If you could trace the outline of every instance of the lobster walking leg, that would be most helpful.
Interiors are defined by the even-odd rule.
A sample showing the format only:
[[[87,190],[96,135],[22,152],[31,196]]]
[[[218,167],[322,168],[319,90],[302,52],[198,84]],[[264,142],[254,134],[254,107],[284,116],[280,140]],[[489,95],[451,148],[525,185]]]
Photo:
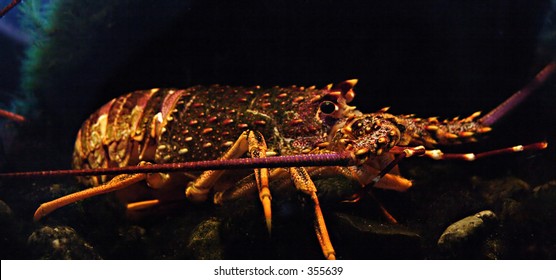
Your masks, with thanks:
[[[20,122],[20,123],[25,121],[25,117],[2,109],[0,109],[0,117],[6,118],[11,120],[13,121]]]
[[[413,147],[404,148],[401,152],[397,153],[397,154],[393,160],[380,170],[380,172],[376,177],[372,179],[372,185],[376,184],[380,180],[383,178],[397,166],[400,161],[407,157],[410,157],[416,155],[422,155],[425,153],[425,149],[423,146]],[[396,154],[396,150],[394,149],[393,148],[392,153]],[[405,189],[401,189],[397,191],[402,191]]]
[[[126,205],[126,209],[129,211],[136,211],[145,209],[150,208],[154,206],[158,205],[162,202],[158,199],[152,199],[154,200],[149,200],[136,202],[130,203]]]
[[[324,255],[327,259],[331,260],[335,259],[335,252],[331,242],[329,236],[316,192],[317,190],[306,169],[302,167],[290,167],[289,170],[292,179],[297,189],[310,196],[310,197],[314,204],[315,216],[315,221],[314,225],[315,231]]]
[[[166,188],[177,183],[173,180],[176,174],[146,173],[132,174],[134,175],[124,174],[116,176],[106,183],[74,193],[65,196],[42,204],[36,211],[34,215],[34,220],[37,221],[57,209],[72,203],[99,195],[113,192],[124,189],[142,181],[146,181],[148,186],[154,189]],[[160,204],[160,200],[157,199],[153,200],[143,201],[127,204],[127,210],[132,211],[144,209]],[[151,163],[141,162],[140,166]]]
[[[75,202],[89,198],[98,195],[113,192],[130,186],[138,182],[145,180],[147,176],[146,174],[135,174],[133,175],[123,174],[115,177],[108,182],[99,186],[87,189],[79,192],[73,193],[57,199],[41,204],[34,214],[34,220],[37,221],[43,217],[57,209],[69,204]]]
[[[317,189],[312,179],[310,174],[319,175],[323,175],[332,174],[336,175],[339,173],[351,180],[356,180],[350,171],[336,166],[328,166],[324,167],[291,167],[287,169],[281,168],[273,169],[269,176],[274,183],[278,184],[274,187],[279,188],[290,186],[290,182],[294,182],[296,189],[309,196],[313,204],[314,210],[314,229],[324,255],[328,259],[335,259],[335,251],[331,242],[322,212],[317,194]],[[254,191],[256,183],[251,180],[243,180],[246,181],[233,188],[215,194],[215,204],[222,204],[239,198],[251,191]]]
[[[360,194],[368,193],[373,200],[373,201],[377,203],[384,217],[393,224],[397,224],[397,221],[382,204],[369,190],[370,188],[379,184],[378,187],[386,181],[385,186],[395,186],[393,190],[404,191],[411,186],[412,183],[401,177],[394,174],[388,174],[393,171],[397,171],[397,166],[399,162],[405,158],[417,155],[419,156],[425,154],[425,149],[422,145],[417,147],[406,147],[408,148],[394,147],[392,150],[395,156],[386,166],[382,167],[379,173],[367,184],[363,185]]]
[[[220,159],[225,160],[225,159],[238,158],[245,154],[248,150],[252,158],[261,158],[266,157],[266,152],[267,148],[263,136],[259,132],[251,131],[244,131],[232,146]],[[197,180],[190,182],[186,191],[186,196],[193,201],[202,201],[206,200],[210,190],[222,175],[229,171],[223,170],[212,170],[203,172]],[[267,227],[268,231],[271,232],[271,196],[268,185],[268,168],[263,168],[254,170],[259,192],[259,196],[262,203]]]
[[[269,233],[271,230],[271,194],[269,188],[269,170],[266,168],[259,169],[254,169],[255,176],[259,193],[259,198],[263,206],[265,217],[266,225]],[[266,157],[267,147],[263,136],[259,133],[250,133],[248,139],[249,146],[249,150],[251,157],[256,158],[262,158]]]

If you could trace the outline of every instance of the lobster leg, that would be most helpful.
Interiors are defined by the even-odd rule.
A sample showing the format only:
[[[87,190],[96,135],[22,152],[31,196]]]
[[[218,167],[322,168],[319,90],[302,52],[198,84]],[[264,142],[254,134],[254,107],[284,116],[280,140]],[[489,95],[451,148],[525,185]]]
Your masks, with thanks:
[[[265,217],[266,225],[269,233],[271,230],[271,194],[269,188],[269,172],[268,168],[263,168],[259,169],[254,169],[255,176],[259,193],[259,197],[263,206]],[[267,147],[262,134],[258,133],[254,134],[250,133],[248,140],[249,146],[249,150],[251,157],[258,158],[262,158],[266,156]]]
[[[25,117],[2,109],[0,109],[0,117],[6,118],[11,120],[13,121],[20,122],[20,123],[25,121]]]
[[[154,200],[149,200],[141,201],[130,203],[126,205],[126,209],[129,211],[136,211],[146,209],[155,206],[159,205],[162,202],[158,199],[152,199]]]
[[[363,190],[373,187],[403,192],[407,190],[412,186],[412,182],[400,176],[397,167],[398,163],[405,158],[424,154],[426,149],[422,146],[412,147],[403,147],[395,146],[390,150],[391,154],[386,154],[369,160],[360,166],[351,166],[347,168],[352,174],[361,184],[363,186]]]
[[[266,157],[266,153],[267,147],[263,136],[259,132],[253,131],[244,131],[232,146],[220,159],[224,159],[239,158],[247,152],[254,158],[261,158]],[[223,174],[230,171],[222,170],[210,170],[202,173],[197,180],[190,182],[186,190],[186,196],[193,201],[202,201],[206,200],[209,192],[214,185]],[[262,203],[267,227],[268,231],[271,232],[271,196],[268,184],[269,173],[267,168],[254,169],[255,175],[259,192],[259,197]]]
[[[98,195],[113,192],[127,187],[136,183],[144,180],[147,178],[147,174],[135,174],[133,175],[123,174],[115,177],[108,182],[99,186],[91,188],[85,190],[70,194],[60,198],[41,204],[34,214],[34,220],[37,221],[43,217],[57,209],[69,204],[75,202],[89,198]]]
[[[394,149],[390,150],[397,155],[389,162],[386,166],[382,167],[378,175],[374,177],[371,181],[372,185],[376,184],[393,170],[397,166],[399,162],[405,158],[410,157],[416,155],[422,155],[425,153],[425,149],[423,146],[411,147],[403,148],[399,153]],[[395,190],[400,191],[404,191],[408,188],[403,187]]]
[[[146,181],[149,187],[155,189],[167,188],[171,185],[177,185],[176,181],[179,181],[183,178],[175,175],[177,174],[153,173],[140,173],[132,175],[126,174],[118,175],[106,183],[85,190],[70,194],[60,198],[41,204],[34,214],[34,220],[37,221],[55,210],[71,203],[86,199],[95,196],[117,191],[131,186],[140,181]],[[141,201],[128,204],[126,207],[128,211],[134,211],[148,208],[160,204],[161,200],[155,199],[153,200]],[[150,163],[142,161],[139,165],[142,166]]]
[[[360,194],[367,193],[378,205],[384,217],[393,224],[397,224],[397,221],[382,204],[369,190],[372,187],[395,190],[401,192],[405,191],[412,186],[412,182],[398,175],[397,164],[405,158],[417,155],[422,155],[425,153],[425,149],[422,145],[417,147],[406,147],[408,148],[394,147],[391,151],[396,155],[385,165],[381,166],[379,172],[367,172],[363,174],[377,174],[373,177],[368,177],[367,180],[371,180],[366,182],[360,192]],[[393,172],[396,174],[389,174]]]
[[[327,259],[331,260],[335,259],[335,252],[330,239],[325,223],[318,198],[316,194],[317,190],[306,169],[302,167],[290,167],[289,170],[292,179],[297,189],[310,196],[310,197],[314,204],[315,216],[315,221],[314,225],[315,231],[324,255]]]

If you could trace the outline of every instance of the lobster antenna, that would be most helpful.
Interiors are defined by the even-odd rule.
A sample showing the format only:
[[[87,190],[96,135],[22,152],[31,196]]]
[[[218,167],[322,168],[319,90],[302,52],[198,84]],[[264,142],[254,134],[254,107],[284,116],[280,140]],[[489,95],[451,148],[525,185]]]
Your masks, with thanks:
[[[13,113],[5,110],[0,109],[0,117],[3,117],[20,123],[25,121],[25,118],[22,116],[18,114]]]
[[[268,157],[264,158],[245,158],[222,160],[211,160],[191,162],[159,164],[151,164],[136,166],[119,167],[109,168],[100,168],[80,170],[61,170],[41,171],[0,173],[0,178],[27,177],[32,177],[75,176],[107,175],[118,174],[133,174],[142,173],[175,172],[197,171],[210,170],[235,169],[269,168],[282,167],[286,166],[290,167],[307,166],[348,166],[355,165],[355,161],[350,152],[344,152],[342,153],[310,154]]]
[[[20,0],[12,0],[12,2],[5,6],[0,12],[0,18],[1,18],[6,14],[13,8],[22,1]]]
[[[544,67],[535,77],[531,82],[521,89],[515,93],[510,97],[502,103],[478,120],[478,122],[486,126],[491,126],[505,116],[512,110],[521,103],[538,88],[555,72],[556,68],[556,62],[554,61]]]

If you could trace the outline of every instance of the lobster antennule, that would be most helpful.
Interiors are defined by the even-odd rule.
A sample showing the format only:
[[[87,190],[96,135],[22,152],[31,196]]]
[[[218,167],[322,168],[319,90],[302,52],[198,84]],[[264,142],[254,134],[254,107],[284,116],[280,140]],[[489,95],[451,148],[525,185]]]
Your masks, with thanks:
[[[497,122],[525,100],[548,79],[556,72],[556,61],[553,61],[545,66],[535,77],[531,82],[521,89],[519,90],[506,100],[488,113],[479,119],[478,122],[486,126],[491,126]]]
[[[61,170],[41,171],[0,173],[0,178],[25,177],[43,177],[66,176],[116,175],[121,174],[153,173],[162,172],[174,172],[197,171],[211,170],[234,169],[269,168],[282,167],[317,166],[348,166],[355,165],[355,161],[351,153],[346,152],[342,153],[310,154],[271,157],[261,158],[245,158],[221,160],[211,160],[190,162],[159,164],[152,164],[135,166],[72,170]]]

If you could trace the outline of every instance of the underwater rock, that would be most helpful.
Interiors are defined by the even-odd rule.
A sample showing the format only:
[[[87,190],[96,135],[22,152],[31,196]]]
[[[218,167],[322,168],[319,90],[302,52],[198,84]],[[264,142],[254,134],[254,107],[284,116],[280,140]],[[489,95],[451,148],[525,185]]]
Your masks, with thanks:
[[[485,229],[487,229],[497,222],[497,217],[493,211],[485,210],[462,219],[448,226],[440,237],[437,242],[438,247],[445,252],[449,253],[453,256],[469,256],[469,252],[478,247],[479,252],[484,245],[484,241],[489,237],[484,234],[489,232]],[[470,253],[473,255],[474,251]]]
[[[63,259],[67,260],[74,259],[102,259],[90,244],[89,244],[80,237],[73,228],[66,226],[44,226],[31,234],[28,239],[28,245],[31,249],[33,258],[40,259]]]
[[[180,215],[175,215],[169,214],[152,221],[152,224],[146,226],[147,234],[147,250],[149,259],[190,259],[195,257],[191,255],[190,248],[191,239],[190,237],[198,226],[204,221],[213,217],[208,215],[207,209],[201,206],[191,205],[186,205]]]
[[[14,216],[12,209],[4,201],[0,200],[0,230],[0,248],[3,248],[0,251],[0,259],[18,259],[25,258],[25,241],[20,233],[22,230],[21,225],[18,221]]]
[[[0,225],[3,225],[9,222],[13,217],[13,213],[11,209],[4,201],[0,200]]]
[[[556,179],[533,188],[531,195],[520,204],[507,206],[512,210],[506,210],[502,221],[507,234],[508,243],[512,243],[511,254],[513,258],[522,259],[552,259],[556,258],[556,238],[554,234],[556,227],[554,223],[556,219]]]
[[[219,230],[221,222],[216,218],[210,218],[200,223],[191,234],[187,247],[190,251],[194,259],[223,259],[223,254],[220,237],[219,236]]]
[[[491,180],[483,180],[477,177],[472,178],[473,185],[479,190],[480,194],[484,201],[488,205],[501,216],[505,216],[507,211],[513,211],[513,206],[517,206],[530,195],[530,191],[531,189],[528,183],[518,178],[512,176]]]
[[[111,252],[110,256],[105,258],[124,259],[147,259],[147,230],[141,226],[135,225],[125,225],[119,227],[117,231],[117,241],[113,244],[111,248]],[[97,248],[101,249],[98,245],[96,242]]]
[[[556,180],[548,182],[545,184],[533,188],[533,200],[540,203],[540,207],[546,207],[543,211],[551,211],[553,215],[556,208],[556,204],[553,202],[556,201]]]
[[[124,238],[122,239],[127,243],[137,243],[137,242],[141,243],[146,237],[145,238],[146,231],[145,229],[141,227],[136,225],[133,225],[128,227],[122,228],[119,229],[119,235]]]
[[[421,236],[414,231],[399,224],[386,224],[345,213],[337,212],[331,218],[331,230],[333,227],[334,232],[333,240],[338,256],[345,259],[413,259],[422,257]]]
[[[486,239],[481,249],[480,253],[483,258],[493,260],[498,259],[502,259],[506,254],[507,248],[505,241],[497,234],[490,234]]]

